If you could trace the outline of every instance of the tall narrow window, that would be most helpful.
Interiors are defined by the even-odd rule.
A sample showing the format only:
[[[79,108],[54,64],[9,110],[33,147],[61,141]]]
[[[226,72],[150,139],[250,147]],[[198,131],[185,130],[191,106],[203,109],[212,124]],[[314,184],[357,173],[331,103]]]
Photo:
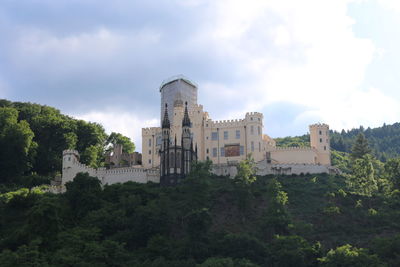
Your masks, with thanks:
[[[322,138],[320,138],[320,143],[322,143]]]
[[[218,132],[212,132],[212,136],[211,136],[213,141],[218,140]]]
[[[228,140],[228,131],[224,131],[224,140]]]
[[[258,135],[261,135],[261,128],[262,127],[258,126]]]
[[[225,151],[224,147],[221,147],[220,149],[220,153],[221,157],[225,157]]]
[[[149,139],[148,142],[149,146],[151,146],[152,140],[153,139]]]
[[[244,155],[244,146],[240,146],[240,155]]]
[[[254,152],[254,143],[255,142],[251,141],[251,151]]]
[[[236,139],[240,139],[240,130],[236,130]]]

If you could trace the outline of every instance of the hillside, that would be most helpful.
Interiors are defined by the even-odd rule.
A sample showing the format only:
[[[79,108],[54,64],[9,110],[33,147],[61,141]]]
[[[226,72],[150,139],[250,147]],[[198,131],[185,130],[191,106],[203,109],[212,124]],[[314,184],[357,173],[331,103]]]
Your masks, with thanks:
[[[184,182],[175,187],[162,187],[158,184],[138,184],[131,182],[102,187],[98,179],[81,173],[67,185],[67,193],[56,195],[46,192],[46,185],[61,169],[61,150],[70,148],[79,150],[85,163],[94,167],[103,165],[104,154],[111,143],[120,142],[134,150],[134,144],[124,136],[115,133],[107,135],[101,125],[74,119],[53,108],[41,105],[0,100],[0,266],[237,266],[400,266],[400,157],[380,162],[366,151],[349,156],[348,150],[355,142],[355,132],[332,133],[332,146],[336,146],[335,138],[345,144],[343,151],[333,150],[332,161],[346,172],[342,175],[280,176],[255,177],[252,160],[241,164],[238,176],[234,179],[210,174],[210,162],[200,162],[193,165],[193,170]],[[396,143],[397,125],[390,125],[383,131],[372,129],[363,131],[374,149],[374,153],[390,154],[384,147],[393,140],[391,151],[397,151]],[[307,145],[308,135],[277,139],[279,146]]]
[[[398,191],[384,193],[383,187],[370,196],[363,196],[351,192],[346,185],[346,178],[342,176],[258,177],[256,182],[249,184],[240,178],[234,180],[224,177],[215,177],[208,172],[206,165],[202,162],[184,183],[176,187],[160,187],[156,184],[136,184],[132,182],[107,186],[102,190],[97,179],[80,174],[73,182],[68,184],[68,192],[62,195],[43,193],[38,190],[31,192],[22,190],[0,196],[0,266],[62,266],[310,266],[399,266],[400,214],[398,210],[400,203]]]

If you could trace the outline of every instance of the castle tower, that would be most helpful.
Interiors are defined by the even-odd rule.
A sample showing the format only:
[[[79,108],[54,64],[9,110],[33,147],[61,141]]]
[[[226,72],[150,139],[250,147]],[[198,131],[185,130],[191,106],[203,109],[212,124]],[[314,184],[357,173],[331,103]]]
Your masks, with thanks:
[[[76,174],[76,172],[74,172],[74,166],[79,163],[80,156],[79,155],[78,151],[74,150],[64,150],[63,152],[62,171],[62,184],[64,185],[67,181],[72,181]]]
[[[163,117],[163,109],[166,103],[170,107],[174,107],[174,103],[177,97],[177,94],[179,94],[179,98],[184,102],[181,103],[188,102],[188,108],[192,109],[193,106],[197,104],[197,95],[198,89],[196,84],[192,81],[182,75],[177,75],[179,76],[174,76],[168,79],[163,81],[160,87],[161,99],[161,120]],[[173,118],[173,110],[174,109],[170,108],[168,114],[169,118]]]
[[[330,153],[330,145],[329,126],[326,124],[314,124],[309,126],[310,134],[310,143],[312,148],[316,149],[317,153],[317,157],[315,161],[315,163],[323,165],[327,165],[330,166],[331,164]]]

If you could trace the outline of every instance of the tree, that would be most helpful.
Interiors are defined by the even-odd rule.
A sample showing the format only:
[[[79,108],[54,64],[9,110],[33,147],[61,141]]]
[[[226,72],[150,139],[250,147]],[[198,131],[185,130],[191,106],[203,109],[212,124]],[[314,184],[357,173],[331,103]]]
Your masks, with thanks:
[[[135,146],[133,142],[127,137],[119,133],[112,132],[110,136],[109,136],[107,140],[107,144],[111,144],[114,145],[118,144],[123,146],[123,152],[129,153],[133,153],[135,150]]]
[[[304,267],[309,266],[318,266],[317,259],[321,252],[320,249],[320,244],[311,245],[303,238],[299,236],[277,236],[269,246],[270,257],[269,258],[270,262],[270,266],[289,266],[287,267],[294,266]]]
[[[267,192],[268,200],[268,206],[261,219],[260,227],[263,238],[267,240],[271,239],[274,235],[279,234],[285,234],[289,233],[289,225],[291,220],[287,211],[286,206],[288,203],[288,198],[287,193],[281,190],[282,186],[276,179],[272,179],[268,184]]]
[[[353,146],[352,147],[352,151],[351,155],[352,159],[359,159],[366,155],[371,153],[371,150],[369,146],[368,141],[365,137],[365,136],[361,131],[357,136],[356,140]]]
[[[352,174],[348,175],[347,180],[347,184],[349,188],[353,193],[361,195],[370,196],[378,190],[377,182],[374,175],[374,168],[372,162],[373,160],[371,155],[366,154],[361,158],[355,160],[352,166]]]
[[[246,159],[240,162],[238,168],[238,172],[235,178],[236,181],[246,184],[250,184],[256,181],[256,175],[255,177],[256,169],[256,165],[253,157],[252,157],[250,153],[246,158]]]
[[[101,207],[101,198],[100,200],[101,187],[99,179],[95,177],[91,177],[88,173],[78,173],[75,178],[71,181],[66,183],[67,192],[65,193],[65,197],[66,197],[74,214],[78,217],[85,215],[90,211],[95,210]]]
[[[25,121],[18,122],[18,111],[13,108],[0,108],[0,171],[0,182],[4,182],[9,181],[13,178],[22,174],[31,168],[33,159],[32,159],[35,152],[36,144],[33,140],[34,134],[30,128],[29,124]]]
[[[326,256],[322,258],[320,258],[321,266],[332,267],[340,266],[347,267],[362,267],[367,266],[372,267],[385,266],[379,259],[376,255],[370,255],[366,249],[353,247],[348,244],[343,246],[342,246],[328,252]]]
[[[394,158],[396,159],[391,159],[386,162],[384,166],[384,172],[385,176],[392,184],[395,189],[400,189],[400,158]]]

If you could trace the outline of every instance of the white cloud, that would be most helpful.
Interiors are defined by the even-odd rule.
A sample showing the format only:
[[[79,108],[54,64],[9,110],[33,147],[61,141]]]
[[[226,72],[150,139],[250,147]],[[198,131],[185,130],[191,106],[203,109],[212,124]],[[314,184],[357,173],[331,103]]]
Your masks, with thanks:
[[[215,1],[215,11],[210,18],[212,25],[203,29],[202,37],[212,36],[212,40],[219,51],[237,65],[241,75],[248,75],[247,85],[240,84],[228,89],[218,84],[207,83],[206,98],[227,94],[228,98],[236,98],[238,105],[230,109],[230,114],[238,114],[245,110],[249,111],[267,109],[269,104],[283,101],[307,107],[308,111],[298,116],[298,121],[311,116],[331,124],[335,129],[356,127],[361,124],[375,126],[389,121],[393,122],[400,114],[395,102],[378,89],[363,90],[366,70],[374,58],[382,56],[382,51],[375,46],[372,40],[356,37],[352,28],[354,21],[347,13],[348,4],[354,1],[307,0],[303,1],[282,0],[278,1],[249,1]],[[374,104],[373,99],[381,101]],[[372,110],[370,106],[379,107]]]
[[[385,7],[396,12],[399,12],[400,14],[400,1],[396,0],[377,0],[379,4],[380,4]]]
[[[100,123],[105,129],[108,134],[112,132],[117,132],[122,134],[130,138],[134,142],[136,147],[136,151],[141,151],[142,147],[141,136],[141,129],[148,127],[155,127],[159,125],[159,120],[155,118],[149,118],[144,120],[140,118],[140,114],[127,112],[122,110],[117,110],[114,108],[109,108],[102,111],[93,111],[83,114],[75,114],[74,117],[84,120],[94,122]]]

